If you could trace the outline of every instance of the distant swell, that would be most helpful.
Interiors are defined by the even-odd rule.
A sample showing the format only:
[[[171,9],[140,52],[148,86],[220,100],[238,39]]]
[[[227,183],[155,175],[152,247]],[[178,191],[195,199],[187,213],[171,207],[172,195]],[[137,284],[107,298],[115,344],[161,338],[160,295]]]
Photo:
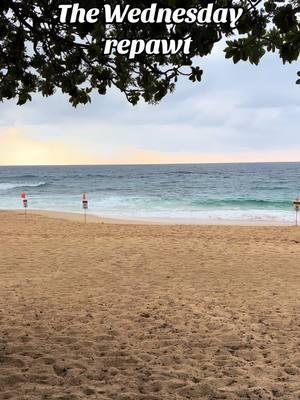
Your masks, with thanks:
[[[33,174],[23,174],[25,175],[21,175],[17,178],[38,178],[38,176]]]
[[[169,175],[192,175],[196,173],[189,171],[172,171],[167,173]]]
[[[10,179],[19,179],[17,180],[24,179],[32,179],[36,178],[35,179],[40,177],[40,176],[32,174],[28,174],[24,173],[26,174],[21,174],[16,176],[12,175],[4,175],[4,174],[0,177],[3,179],[9,180]]]
[[[217,208],[220,207],[232,207],[245,208],[243,207],[250,208],[287,208],[291,207],[291,201],[279,201],[281,200],[276,201],[257,199],[225,199],[221,200],[215,200],[197,201],[193,202],[193,205],[198,206],[204,206]]]
[[[38,183],[0,183],[0,191],[3,191],[12,190],[16,188],[22,189],[29,188],[37,188],[42,187],[47,185],[48,184],[44,182],[40,182]]]

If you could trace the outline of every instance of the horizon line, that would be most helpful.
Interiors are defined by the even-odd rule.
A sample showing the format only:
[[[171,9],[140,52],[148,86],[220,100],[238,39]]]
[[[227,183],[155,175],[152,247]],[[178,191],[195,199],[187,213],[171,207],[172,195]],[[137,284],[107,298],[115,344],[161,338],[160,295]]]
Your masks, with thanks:
[[[300,163],[300,160],[296,161],[247,161],[218,162],[193,162],[163,163],[114,163],[110,164],[108,163],[100,164],[102,163],[80,164],[82,163],[76,164],[6,164],[0,165],[0,168],[5,167],[93,167],[108,166],[106,167],[117,166],[121,167],[124,166],[161,166],[166,165],[164,166],[179,165],[223,165],[246,164],[291,164]]]

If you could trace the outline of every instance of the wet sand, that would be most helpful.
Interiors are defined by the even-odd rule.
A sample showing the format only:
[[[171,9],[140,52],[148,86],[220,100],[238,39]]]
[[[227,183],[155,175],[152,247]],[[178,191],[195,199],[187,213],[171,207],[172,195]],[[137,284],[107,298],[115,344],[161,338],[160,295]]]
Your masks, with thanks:
[[[27,400],[76,400],[80,399],[153,400],[210,399],[300,399],[300,228],[288,227],[157,225],[90,223],[86,225],[79,221],[30,214],[26,222],[20,212],[0,212],[0,399]]]
[[[155,225],[216,225],[224,225],[229,226],[233,225],[244,226],[290,226],[294,224],[294,221],[292,222],[282,220],[250,219],[240,219],[231,220],[223,218],[215,219],[187,219],[165,218],[166,219],[158,218],[138,218],[134,219],[122,218],[111,218],[100,216],[88,211],[86,217],[88,223],[100,223],[133,225],[141,225],[139,224],[148,225],[148,224]],[[82,222],[85,220],[83,211],[77,213],[57,211],[33,210],[29,210],[29,214],[44,216],[57,219],[63,219],[71,221]]]

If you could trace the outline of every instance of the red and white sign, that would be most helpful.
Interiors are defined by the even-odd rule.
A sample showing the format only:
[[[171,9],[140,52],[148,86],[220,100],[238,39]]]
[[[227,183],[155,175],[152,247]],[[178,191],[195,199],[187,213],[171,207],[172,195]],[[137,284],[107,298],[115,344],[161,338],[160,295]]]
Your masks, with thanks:
[[[88,208],[88,202],[86,193],[83,193],[82,198],[82,206],[84,210],[87,210]]]
[[[300,197],[299,197],[294,200],[294,204],[295,208],[297,211],[300,210]]]
[[[23,203],[23,207],[26,208],[28,208],[28,203],[27,194],[24,192],[21,193],[21,198]]]

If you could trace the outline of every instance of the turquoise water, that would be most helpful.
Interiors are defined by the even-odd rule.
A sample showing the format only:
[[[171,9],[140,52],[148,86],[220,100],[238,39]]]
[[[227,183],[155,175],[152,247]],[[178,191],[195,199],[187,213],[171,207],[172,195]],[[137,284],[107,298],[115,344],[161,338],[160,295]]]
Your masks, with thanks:
[[[108,217],[154,219],[198,220],[209,219],[239,220],[294,221],[292,201],[300,192],[300,163],[263,163],[258,164],[210,164],[186,165],[106,166],[31,167],[0,167],[0,209],[14,209],[21,208],[20,193],[25,190],[28,194],[30,208],[35,209],[70,211],[81,212],[81,192],[88,192],[90,212]]]

